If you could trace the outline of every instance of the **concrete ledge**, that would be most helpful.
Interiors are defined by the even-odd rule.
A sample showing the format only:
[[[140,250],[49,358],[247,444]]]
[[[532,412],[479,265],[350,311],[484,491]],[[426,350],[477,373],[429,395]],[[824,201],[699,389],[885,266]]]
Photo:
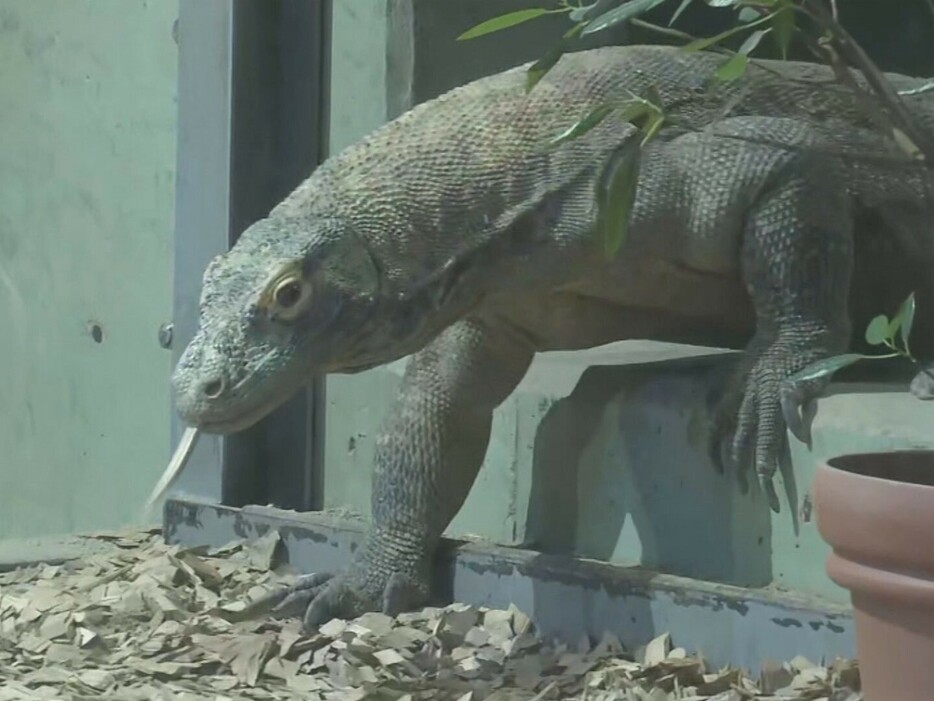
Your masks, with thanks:
[[[574,642],[584,633],[596,638],[610,630],[630,649],[643,645],[658,633],[670,631],[677,645],[701,652],[714,665],[730,664],[757,670],[765,659],[790,659],[799,654],[815,660],[855,656],[852,623],[848,607],[768,589],[746,589],[580,559],[539,554],[535,552],[480,543],[445,540],[435,572],[435,586],[441,600],[504,608],[513,602],[529,615],[543,634]],[[360,543],[365,526],[363,519],[334,516],[326,512],[299,514],[266,507],[233,508],[210,503],[176,498],[168,500],[163,514],[166,541],[187,546],[219,546],[237,538],[254,538],[274,527],[280,532],[288,562],[301,572],[330,571],[344,567]]]
[[[911,378],[852,377],[835,383],[819,404],[811,449],[790,437],[790,457],[776,481],[782,512],[773,515],[757,486],[742,494],[735,473],[717,474],[706,452],[711,411],[737,356],[704,348],[632,341],[582,351],[539,353],[518,389],[495,411],[492,436],[483,467],[463,507],[445,533],[455,539],[478,537],[502,545],[609,562],[744,587],[778,586],[848,604],[848,594],[826,576],[823,564],[829,549],[818,534],[812,512],[810,489],[818,464],[828,457],[846,452],[932,446],[933,402],[920,402],[906,391]],[[343,378],[340,392],[329,395],[323,483],[324,506],[369,512],[375,439],[388,406],[373,399],[396,396],[404,363],[399,361],[362,375]]]

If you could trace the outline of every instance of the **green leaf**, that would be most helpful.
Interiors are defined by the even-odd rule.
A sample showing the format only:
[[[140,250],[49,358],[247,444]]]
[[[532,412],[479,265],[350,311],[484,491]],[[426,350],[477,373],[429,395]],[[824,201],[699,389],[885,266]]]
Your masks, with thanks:
[[[850,354],[844,354],[823,359],[810,364],[801,370],[788,377],[786,381],[791,383],[812,380],[828,377],[843,368],[853,364],[858,361],[864,359],[873,359],[880,356],[872,356],[852,353]]]
[[[628,104],[622,111],[620,115],[621,119],[632,124],[638,128],[643,130],[649,123],[649,116],[658,112],[650,103],[643,101],[635,101]]]
[[[924,154],[919,148],[905,132],[897,127],[892,127],[892,133],[893,137],[897,144],[907,156],[913,159],[924,159]]]
[[[647,128],[644,129],[644,136],[641,142],[641,146],[643,147],[651,141],[661,128],[666,120],[661,113],[656,113],[655,117],[650,123]]]
[[[782,55],[782,59],[787,59],[788,50],[796,29],[796,23],[794,11],[791,7],[784,5],[771,15],[773,34],[777,45]]]
[[[771,29],[767,29],[763,30],[757,30],[750,35],[743,43],[738,50],[738,53],[747,56],[753,51],[755,50],[763,37],[771,31]]]
[[[760,14],[755,8],[749,7],[743,7],[738,14],[738,20],[742,23],[748,23],[754,21],[759,18]]]
[[[558,144],[568,140],[576,138],[586,133],[602,122],[615,109],[614,105],[608,104],[603,104],[597,106],[559,135],[550,142],[553,144]]]
[[[772,8],[779,4],[787,4],[788,0],[734,0],[733,4],[738,8],[743,8],[750,7],[754,9],[767,8]]]
[[[589,11],[598,3],[593,3],[590,5],[577,7],[572,10],[569,17],[572,22],[581,22],[586,20],[589,14]]]
[[[598,14],[602,13],[606,7],[616,6],[620,0],[598,0],[588,5],[584,5],[571,9],[570,18],[572,22],[585,22]]]
[[[694,0],[682,0],[682,2],[670,19],[668,25],[669,27],[673,25],[681,15]]]
[[[902,304],[896,316],[893,320],[890,329],[890,334],[894,335],[896,329],[891,327],[897,327],[900,332],[901,339],[906,352],[909,352],[909,340],[913,325],[916,307],[915,293],[911,293]]]
[[[530,8],[532,9],[519,10],[486,20],[466,31],[456,38],[458,41],[471,39],[488,34],[532,20],[549,13],[549,10],[541,8]]]
[[[629,0],[618,7],[603,14],[588,23],[583,31],[583,36],[604,30],[647,12],[667,0]]]
[[[526,86],[526,92],[530,92],[535,86],[555,65],[569,48],[575,39],[579,37],[584,26],[583,24],[578,24],[564,34],[561,40],[527,69]]]
[[[748,58],[741,53],[737,53],[718,67],[714,75],[715,79],[723,82],[727,82],[738,79],[744,74],[748,64]]]
[[[706,5],[713,7],[726,7],[731,6],[735,4],[736,0],[706,0]]]
[[[884,344],[889,337],[889,318],[885,315],[878,315],[868,325],[865,332],[865,338],[868,344],[875,346]]]
[[[638,142],[633,140],[624,146],[618,158],[609,167],[605,185],[601,190],[602,196],[599,201],[597,229],[603,239],[605,251],[608,257],[613,258],[627,237],[630,220],[637,189],[642,150]]]

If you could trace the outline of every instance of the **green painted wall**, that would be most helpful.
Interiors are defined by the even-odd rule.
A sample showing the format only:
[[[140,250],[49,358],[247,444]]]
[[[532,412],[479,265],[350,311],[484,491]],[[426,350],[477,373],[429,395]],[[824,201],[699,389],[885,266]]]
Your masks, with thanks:
[[[178,0],[0,0],[0,417],[0,538],[115,526],[132,518],[166,463],[169,441],[169,353],[156,344],[158,326],[170,318],[176,110],[175,99],[177,48],[172,35]]]

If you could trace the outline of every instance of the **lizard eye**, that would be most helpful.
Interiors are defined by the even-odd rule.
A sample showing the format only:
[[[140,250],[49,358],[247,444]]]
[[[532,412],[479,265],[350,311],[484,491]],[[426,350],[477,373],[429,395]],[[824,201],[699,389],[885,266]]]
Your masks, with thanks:
[[[301,300],[302,294],[302,286],[300,281],[291,279],[279,283],[274,292],[274,298],[277,305],[285,310],[295,306]]]
[[[287,275],[276,283],[272,291],[272,311],[275,316],[289,320],[294,319],[306,307],[311,295],[311,285],[298,275]]]

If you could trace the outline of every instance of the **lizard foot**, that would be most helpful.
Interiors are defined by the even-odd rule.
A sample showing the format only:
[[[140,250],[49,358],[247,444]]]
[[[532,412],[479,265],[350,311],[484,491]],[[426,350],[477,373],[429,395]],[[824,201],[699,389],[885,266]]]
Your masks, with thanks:
[[[809,445],[811,440],[811,425],[816,414],[818,397],[828,380],[788,381],[789,376],[818,357],[813,351],[807,353],[783,343],[775,343],[762,351],[749,365],[740,369],[739,376],[746,378],[738,386],[742,391],[728,392],[724,397],[711,432],[711,456],[720,466],[725,458],[735,467],[743,494],[748,491],[747,471],[753,466],[762,490],[774,512],[780,512],[780,505],[773,481],[774,474],[778,470],[786,445],[786,428],[801,441]]]
[[[334,618],[354,618],[370,611],[378,611],[394,617],[427,601],[427,586],[420,582],[415,582],[401,573],[391,573],[383,582],[371,572],[368,576],[361,570],[355,568],[342,574],[316,573],[303,575],[292,585],[271,593],[253,605],[254,610],[270,610],[273,614],[287,616],[302,616],[304,630],[309,631]]]

